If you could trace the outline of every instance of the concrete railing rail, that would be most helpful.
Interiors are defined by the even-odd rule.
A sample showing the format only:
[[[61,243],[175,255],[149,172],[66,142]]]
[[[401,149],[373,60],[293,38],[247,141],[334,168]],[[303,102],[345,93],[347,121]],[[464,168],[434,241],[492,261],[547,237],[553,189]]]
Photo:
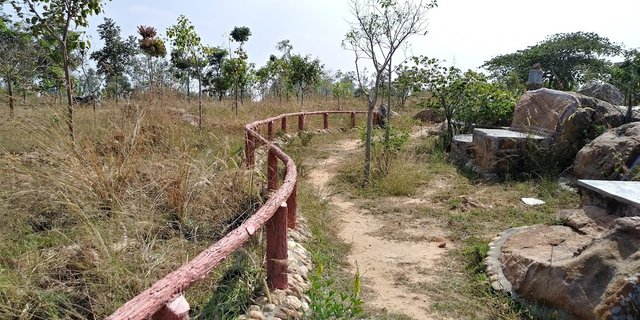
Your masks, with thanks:
[[[323,129],[329,129],[329,115],[350,115],[350,127],[356,126],[356,114],[366,114],[366,111],[320,111],[284,114],[245,125],[245,157],[246,165],[251,168],[255,166],[255,150],[262,145],[267,146],[267,187],[272,192],[270,197],[258,211],[235,229],[191,260],[165,276],[150,287],[123,305],[106,319],[122,319],[141,320],[150,318],[155,319],[188,319],[189,305],[183,293],[196,282],[202,279],[232,253],[242,245],[264,225],[267,242],[266,255],[267,283],[271,289],[286,289],[288,285],[287,270],[287,228],[295,228],[297,207],[297,178],[296,165],[291,158],[271,142],[275,137],[276,130],[275,125],[279,120],[281,132],[287,133],[288,128],[287,119],[297,117],[297,131],[304,131],[307,125],[306,118],[312,116],[323,116]],[[284,164],[286,171],[282,184],[278,187],[278,161]],[[260,127],[267,125],[267,138],[260,135]],[[374,113],[374,124],[377,117]]]

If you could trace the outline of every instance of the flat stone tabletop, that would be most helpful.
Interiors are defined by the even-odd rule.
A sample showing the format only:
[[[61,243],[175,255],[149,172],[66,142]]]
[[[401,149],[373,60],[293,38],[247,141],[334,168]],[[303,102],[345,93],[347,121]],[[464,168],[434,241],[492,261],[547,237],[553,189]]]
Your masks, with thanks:
[[[585,188],[598,193],[615,199],[621,202],[640,208],[640,181],[618,181],[596,180],[578,180],[577,182],[578,186]]]
[[[477,131],[491,137],[511,138],[518,139],[527,139],[525,138],[533,139],[537,139],[539,140],[546,139],[546,137],[534,134],[529,133],[525,133],[511,130],[503,129],[492,129],[476,128],[473,132]]]
[[[455,135],[453,139],[457,141],[471,143],[473,140],[473,135],[471,134],[457,134],[459,135]]]

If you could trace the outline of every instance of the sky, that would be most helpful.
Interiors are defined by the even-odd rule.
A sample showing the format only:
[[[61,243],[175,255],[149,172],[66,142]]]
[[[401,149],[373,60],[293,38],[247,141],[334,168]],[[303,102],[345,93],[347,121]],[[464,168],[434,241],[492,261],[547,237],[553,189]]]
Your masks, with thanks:
[[[438,6],[427,13],[429,23],[427,36],[414,36],[408,40],[409,46],[398,54],[398,61],[412,55],[424,55],[440,59],[461,69],[477,69],[486,61],[497,55],[509,53],[536,44],[552,34],[578,31],[595,32],[629,48],[640,48],[640,20],[636,17],[640,9],[640,1],[632,0],[528,0],[438,0]],[[112,18],[121,28],[123,36],[136,35],[136,27],[141,24],[155,27],[164,38],[167,27],[176,23],[178,16],[184,14],[194,25],[204,44],[215,46],[229,46],[229,32],[236,26],[248,26],[253,34],[245,45],[250,61],[259,66],[264,65],[270,55],[276,53],[275,44],[287,38],[293,46],[293,52],[319,58],[328,70],[354,71],[354,54],[342,48],[341,43],[350,28],[349,21],[353,20],[348,0],[114,0],[105,4],[103,14],[91,18],[87,33],[95,50],[102,46],[96,31],[97,25],[103,22],[104,17]]]

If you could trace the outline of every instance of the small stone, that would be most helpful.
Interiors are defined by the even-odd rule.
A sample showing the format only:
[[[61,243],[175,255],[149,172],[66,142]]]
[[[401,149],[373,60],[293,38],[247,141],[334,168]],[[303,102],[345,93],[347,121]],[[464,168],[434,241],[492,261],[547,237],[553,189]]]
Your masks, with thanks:
[[[251,319],[263,320],[264,318],[262,312],[254,310],[251,310],[248,314]]]
[[[266,312],[273,312],[275,310],[276,306],[274,304],[270,303],[263,305],[263,311]]]
[[[261,311],[261,310],[260,306],[256,305],[250,305],[248,309],[250,311]]]
[[[264,305],[268,303],[268,298],[264,296],[261,296],[256,299],[256,304],[260,305]]]
[[[287,296],[287,301],[286,299],[287,305],[296,310],[300,310],[302,306],[302,302],[295,296],[290,296]]]

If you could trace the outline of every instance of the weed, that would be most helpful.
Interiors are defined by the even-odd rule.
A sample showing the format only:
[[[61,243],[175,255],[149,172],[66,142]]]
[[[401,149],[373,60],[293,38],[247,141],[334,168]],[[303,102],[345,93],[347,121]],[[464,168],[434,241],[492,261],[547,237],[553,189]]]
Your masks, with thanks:
[[[264,275],[259,265],[256,265],[251,253],[241,250],[233,254],[233,262],[218,281],[215,289],[211,297],[204,307],[202,312],[198,319],[227,320],[235,319],[242,314],[246,313],[253,297],[264,289],[262,286]]]
[[[349,291],[338,291],[334,285],[335,279],[330,278],[323,276],[323,266],[321,264],[316,266],[314,272],[310,277],[311,287],[307,293],[310,299],[310,308],[309,312],[305,314],[305,318],[310,320],[353,319],[363,312],[363,302],[360,297],[361,281],[359,273],[357,271],[354,277],[352,286]]]

